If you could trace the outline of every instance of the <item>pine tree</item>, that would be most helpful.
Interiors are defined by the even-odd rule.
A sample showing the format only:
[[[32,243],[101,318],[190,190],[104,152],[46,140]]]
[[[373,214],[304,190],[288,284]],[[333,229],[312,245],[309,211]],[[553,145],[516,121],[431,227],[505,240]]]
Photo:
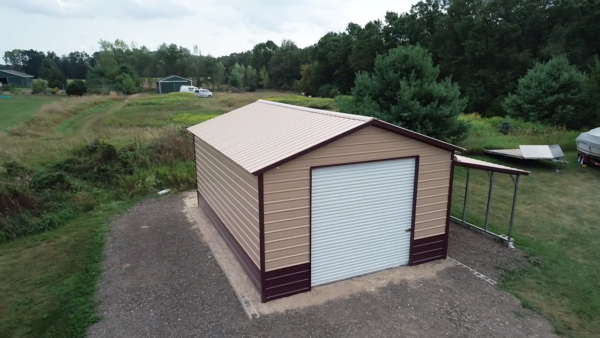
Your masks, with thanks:
[[[518,82],[516,90],[505,99],[503,107],[510,116],[528,121],[537,121],[556,126],[564,126],[570,129],[579,129],[586,126],[590,123],[589,116],[589,109],[586,109],[586,97],[585,92],[586,76],[571,65],[565,56],[556,56],[546,63],[537,62]]]
[[[355,85],[352,89],[352,94],[354,98],[354,107],[350,108],[350,112],[375,117],[387,122],[433,137],[451,142],[455,142],[463,138],[468,128],[467,123],[457,118],[465,109],[468,100],[460,97],[460,90],[458,85],[452,83],[448,77],[438,82],[439,68],[433,65],[432,57],[423,47],[417,46],[401,46],[391,50],[386,55],[378,55],[375,60],[373,73],[361,72],[357,73]]]
[[[259,74],[260,84],[262,88],[268,88],[269,84],[269,75],[267,70],[266,67],[263,66],[260,70]]]

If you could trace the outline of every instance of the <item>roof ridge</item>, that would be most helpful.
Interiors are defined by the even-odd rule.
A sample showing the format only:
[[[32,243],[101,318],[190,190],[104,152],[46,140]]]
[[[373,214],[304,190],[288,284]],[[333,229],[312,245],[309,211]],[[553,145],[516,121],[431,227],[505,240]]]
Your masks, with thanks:
[[[368,122],[374,120],[374,118],[365,116],[348,114],[346,113],[332,112],[323,110],[288,104],[265,100],[260,99],[256,102],[267,104],[284,107],[288,108],[312,113],[341,118],[365,122]]]

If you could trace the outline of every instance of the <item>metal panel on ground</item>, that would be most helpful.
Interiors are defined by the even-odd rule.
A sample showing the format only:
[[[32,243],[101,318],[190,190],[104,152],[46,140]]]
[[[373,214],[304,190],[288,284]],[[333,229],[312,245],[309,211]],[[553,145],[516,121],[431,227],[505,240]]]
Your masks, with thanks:
[[[416,158],[407,158],[318,168],[312,169],[311,216],[311,286],[319,285],[381,270],[408,264],[410,248]]]

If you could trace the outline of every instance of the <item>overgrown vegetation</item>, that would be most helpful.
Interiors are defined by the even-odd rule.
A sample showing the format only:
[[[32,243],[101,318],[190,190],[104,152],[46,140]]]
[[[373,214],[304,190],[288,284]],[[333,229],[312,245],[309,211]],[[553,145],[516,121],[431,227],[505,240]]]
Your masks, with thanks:
[[[276,98],[270,98],[267,100],[277,102],[294,105],[302,106],[310,108],[330,110],[335,110],[336,106],[333,100],[328,98],[308,97],[297,95],[292,96],[288,96]]]
[[[466,139],[459,144],[467,149],[471,153],[482,153],[484,149],[517,149],[519,145],[536,144],[559,144],[563,150],[567,151],[572,150],[576,150],[575,139],[580,133],[579,131],[569,131],[564,129],[564,127],[553,127],[534,122],[526,122],[509,117],[498,117],[484,118],[475,113],[471,114],[462,115],[458,118],[469,123],[469,129]]]
[[[30,170],[14,162],[10,162],[4,165],[5,172],[0,175],[0,241],[12,239],[53,229],[62,225],[82,212],[91,211],[98,205],[99,194],[108,196],[114,201],[142,195],[163,187],[188,188],[193,186],[193,169],[191,139],[186,131],[180,130],[157,139],[147,146],[134,143],[120,149],[102,140],[97,140],[81,148],[74,150],[71,156],[60,161],[46,165],[36,170]],[[171,166],[188,161],[187,170],[160,170],[160,166]]]

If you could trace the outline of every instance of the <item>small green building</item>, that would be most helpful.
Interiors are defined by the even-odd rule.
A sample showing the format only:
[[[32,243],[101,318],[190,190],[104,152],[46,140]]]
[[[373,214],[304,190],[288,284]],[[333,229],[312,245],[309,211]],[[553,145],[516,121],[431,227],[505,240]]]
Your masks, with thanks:
[[[0,69],[0,82],[4,85],[10,84],[19,87],[31,87],[32,83],[33,76],[18,71],[10,70]]]
[[[157,92],[162,93],[179,92],[182,85],[187,85],[191,86],[192,84],[191,80],[175,75],[171,75],[161,79],[161,80],[157,81]]]

